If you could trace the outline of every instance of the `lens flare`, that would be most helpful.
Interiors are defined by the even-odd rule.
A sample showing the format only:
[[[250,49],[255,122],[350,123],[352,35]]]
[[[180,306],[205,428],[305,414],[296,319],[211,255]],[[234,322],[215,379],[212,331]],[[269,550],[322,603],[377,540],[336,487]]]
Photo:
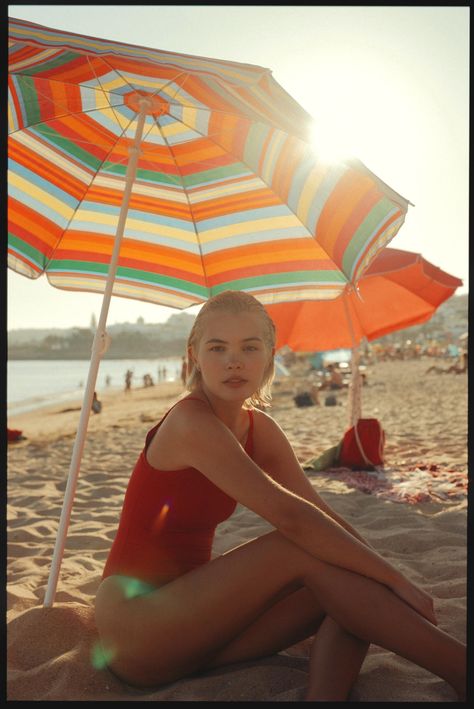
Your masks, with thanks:
[[[159,534],[163,527],[170,508],[170,505],[166,502],[162,507],[160,511],[157,515],[153,523],[152,529],[154,535]]]
[[[124,598],[128,600],[134,598],[145,595],[156,589],[154,586],[137,578],[121,576],[118,578],[122,592],[123,592]]]
[[[109,648],[104,648],[102,644],[99,642],[92,647],[91,654],[91,664],[95,669],[100,670],[106,668],[109,663],[114,657],[116,653],[113,649]]]

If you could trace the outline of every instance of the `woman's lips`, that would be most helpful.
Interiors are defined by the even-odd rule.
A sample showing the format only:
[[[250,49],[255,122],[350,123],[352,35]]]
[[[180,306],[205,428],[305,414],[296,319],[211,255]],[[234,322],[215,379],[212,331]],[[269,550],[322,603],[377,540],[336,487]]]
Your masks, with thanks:
[[[247,380],[246,380],[242,378],[234,377],[228,379],[224,381],[224,384],[237,387],[246,384]]]

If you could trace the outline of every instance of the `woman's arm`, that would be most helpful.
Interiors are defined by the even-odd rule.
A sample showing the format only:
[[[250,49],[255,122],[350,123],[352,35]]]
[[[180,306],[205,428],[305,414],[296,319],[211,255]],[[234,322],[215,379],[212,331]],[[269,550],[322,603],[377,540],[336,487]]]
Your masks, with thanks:
[[[186,414],[173,415],[173,425],[168,427],[168,441],[170,446],[176,446],[185,464],[196,468],[226,493],[265,519],[291,541],[318,559],[371,578],[389,587],[433,623],[434,617],[428,596],[414,586],[393,566],[365,544],[361,542],[315,504],[292,492],[274,480],[247,455],[229,429],[209,410],[203,408],[202,403],[190,402],[186,408]]]
[[[308,479],[303,470],[286,435],[276,421],[262,411],[255,411],[255,423],[254,436],[258,453],[256,459],[257,464],[284,487],[317,506],[356,538],[365,544],[370,545],[350,523],[342,517],[322,499]]]

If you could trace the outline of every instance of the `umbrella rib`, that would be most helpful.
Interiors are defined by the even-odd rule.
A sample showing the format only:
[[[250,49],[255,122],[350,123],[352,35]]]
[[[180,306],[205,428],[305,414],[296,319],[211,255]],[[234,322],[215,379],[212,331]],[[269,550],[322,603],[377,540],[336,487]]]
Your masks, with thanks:
[[[91,70],[94,74],[97,81],[107,101],[108,101],[106,94],[114,92],[107,92],[104,88],[100,78],[91,63],[90,56],[91,55],[87,55],[87,59],[89,66]],[[118,125],[120,126],[120,122],[117,117],[116,111],[114,106],[109,102],[109,107],[112,111],[116,119]],[[113,70],[122,80],[127,85],[131,86],[121,73],[113,69]],[[101,60],[105,65],[110,66],[106,60],[101,56]],[[122,96],[122,106],[123,104],[123,94],[118,94]],[[130,119],[129,124],[132,123]]]
[[[288,203],[283,201],[279,195],[275,192],[271,186],[261,175],[257,173],[246,163],[244,159],[236,155],[232,152],[228,151],[228,154],[247,168],[250,173],[258,177],[262,182],[278,199],[281,203],[285,205],[288,209],[298,220],[300,219]],[[215,141],[212,135],[204,136],[216,145],[222,148],[219,142]],[[314,235],[309,230],[306,225],[300,222],[304,227],[311,238],[315,239]],[[185,125],[192,129],[194,128],[184,121],[180,121]],[[209,164],[208,161],[202,163],[196,162],[196,164]],[[205,109],[210,112],[212,109]],[[281,131],[287,135],[288,135],[285,131]]]
[[[91,178],[87,186],[84,190],[83,196],[81,198],[78,202],[72,214],[57,240],[55,245],[51,250],[51,257],[47,259],[45,266],[42,271],[46,272],[47,268],[47,264],[49,264],[58,244],[59,244],[65,233],[69,228],[80,206],[84,201],[84,197],[86,196],[89,189],[94,180],[97,176],[99,172],[102,165],[107,158],[104,158],[99,167],[91,174]],[[110,150],[109,155],[115,145],[117,141],[116,141]]]
[[[169,151],[173,158],[174,163],[178,171],[182,187],[192,219],[193,226],[196,237],[196,241],[199,251],[200,259],[201,261],[205,287],[208,290],[210,290],[207,283],[207,276],[204,264],[204,259],[198,231],[196,227],[196,222],[193,211],[192,205],[190,201],[181,171],[176,161],[171,144],[167,140],[165,135],[164,135],[160,126],[157,122],[155,117],[155,122]]]

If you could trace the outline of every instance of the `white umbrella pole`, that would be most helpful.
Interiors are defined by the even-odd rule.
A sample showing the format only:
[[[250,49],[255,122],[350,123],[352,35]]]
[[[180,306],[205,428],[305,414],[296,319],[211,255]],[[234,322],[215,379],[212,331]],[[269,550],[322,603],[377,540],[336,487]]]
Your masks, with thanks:
[[[350,290],[346,292],[343,296],[344,307],[352,342],[351,367],[351,381],[349,393],[349,427],[355,426],[361,415],[361,394],[360,390],[361,382],[359,368],[359,348],[355,336],[347,302]]]
[[[66,539],[84,445],[101,356],[107,350],[107,337],[105,329],[112,291],[118,264],[118,259],[127,216],[132,188],[135,179],[145,119],[150,103],[146,98],[140,102],[140,110],[137,120],[137,126],[134,141],[130,149],[130,156],[126,171],[125,186],[115,239],[97,328],[93,342],[91,360],[76,437],[72,454],[62,509],[44,602],[45,608],[53,605]]]

